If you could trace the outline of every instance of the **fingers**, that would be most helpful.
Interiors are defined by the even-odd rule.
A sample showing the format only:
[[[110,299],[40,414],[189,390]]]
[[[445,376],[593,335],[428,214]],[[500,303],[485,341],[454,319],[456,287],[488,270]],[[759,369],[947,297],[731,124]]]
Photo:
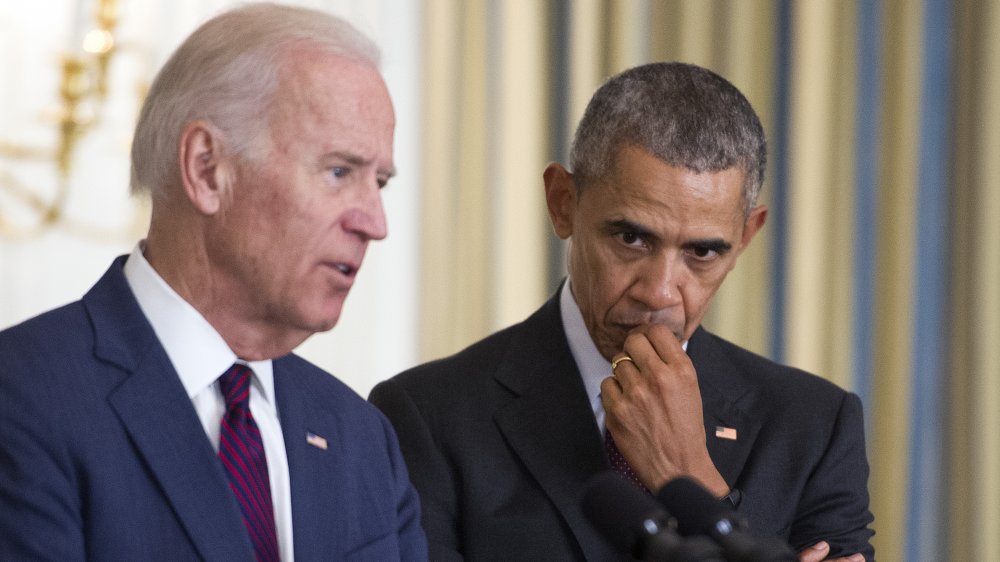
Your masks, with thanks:
[[[635,329],[626,339],[622,352],[612,357],[612,375],[616,377],[626,391],[637,381],[633,378],[645,373],[646,377],[658,371],[663,365],[678,366],[688,364],[689,360],[681,344],[670,329],[662,325],[646,325]]]
[[[611,365],[612,375],[614,373],[620,363],[625,362],[634,362],[631,356],[624,352],[615,356],[611,361]]]
[[[654,361],[658,361],[656,355],[648,341],[645,341],[645,336],[636,336],[630,335],[626,342],[624,350],[612,358],[612,375],[626,392],[641,381],[638,380],[642,375],[644,365],[647,372],[655,365]]]
[[[863,554],[857,553],[844,557],[833,559],[826,558],[830,551],[830,545],[825,541],[821,541],[803,550],[798,553],[798,562],[866,562]]]
[[[609,404],[615,403],[620,399],[623,392],[620,382],[616,378],[615,376],[609,376],[602,381],[600,386],[602,402],[605,406],[606,411]]]
[[[630,335],[642,335],[649,343],[659,359],[665,363],[669,364],[674,363],[685,355],[685,352],[678,337],[668,327],[659,324],[643,325]],[[626,340],[626,349],[628,346],[628,340]]]
[[[821,541],[805,549],[798,553],[799,562],[819,562],[823,561],[830,550],[829,546],[825,541]]]

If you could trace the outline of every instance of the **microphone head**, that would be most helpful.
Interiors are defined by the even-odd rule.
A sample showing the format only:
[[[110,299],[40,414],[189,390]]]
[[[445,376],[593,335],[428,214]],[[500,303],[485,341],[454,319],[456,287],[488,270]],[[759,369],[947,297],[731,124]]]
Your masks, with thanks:
[[[678,533],[685,537],[701,535],[713,538],[722,548],[728,560],[734,562],[797,562],[798,558],[794,551],[784,542],[774,537],[756,537],[747,531],[748,525],[745,519],[691,479],[681,477],[670,481],[657,493],[657,498],[676,519]]]
[[[622,551],[639,557],[648,539],[660,533],[665,528],[673,530],[674,521],[656,501],[615,472],[607,471],[599,474],[591,479],[586,486],[582,502],[583,512],[594,527],[606,538]]]
[[[746,524],[737,514],[701,486],[689,478],[679,477],[670,481],[657,492],[656,497],[661,503],[676,519],[678,533],[683,536],[728,534],[733,530],[746,528]]]

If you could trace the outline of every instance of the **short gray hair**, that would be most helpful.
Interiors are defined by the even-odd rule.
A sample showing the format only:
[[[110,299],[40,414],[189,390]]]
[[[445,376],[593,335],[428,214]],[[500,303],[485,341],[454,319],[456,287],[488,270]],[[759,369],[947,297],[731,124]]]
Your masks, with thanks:
[[[618,151],[628,144],[643,148],[671,166],[687,168],[697,173],[722,171],[734,167],[740,167],[746,174],[743,192],[745,216],[756,203],[763,180],[766,163],[766,139],[761,123],[749,102],[738,89],[719,75],[695,65],[674,62],[647,64],[630,69],[611,78],[594,94],[577,129],[571,152],[571,167],[579,190],[611,173]]]
[[[310,9],[266,3],[254,3],[227,11],[205,22],[186,39],[167,61],[154,80],[140,112],[131,149],[131,189],[133,193],[151,193],[154,197],[163,196],[170,186],[179,183],[178,138],[185,124],[198,119],[208,120],[223,133],[229,153],[252,160],[264,144],[261,138],[268,128],[268,108],[278,88],[279,71],[285,54],[293,47],[305,45],[336,55],[356,59],[378,67],[380,54],[374,43],[347,22],[328,13]]]

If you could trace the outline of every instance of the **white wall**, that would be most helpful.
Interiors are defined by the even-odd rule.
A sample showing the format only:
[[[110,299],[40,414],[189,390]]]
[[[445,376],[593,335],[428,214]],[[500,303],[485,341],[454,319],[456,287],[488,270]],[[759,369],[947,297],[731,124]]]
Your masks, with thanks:
[[[129,251],[144,232],[147,211],[128,197],[128,145],[142,89],[177,44],[203,20],[235,2],[220,0],[120,0],[121,19],[117,32],[120,48],[111,68],[112,91],[96,126],[82,141],[75,159],[67,214],[74,226],[59,227],[23,238],[0,231],[0,329],[80,297],[97,279],[115,256]],[[301,0],[287,2],[329,10],[344,17],[374,39],[383,49],[383,71],[395,104],[397,116],[395,159],[399,174],[383,193],[390,233],[386,240],[372,244],[338,326],[329,333],[315,335],[297,351],[332,372],[364,396],[374,384],[417,362],[417,342],[419,167],[419,3],[408,0]],[[0,144],[45,148],[55,146],[60,56],[70,47],[75,22],[88,18],[96,0],[35,0],[33,2],[0,2]],[[52,163],[0,156],[0,219],[23,228],[38,222],[35,214],[10,192],[15,185],[25,185],[48,199],[54,195],[56,176]]]

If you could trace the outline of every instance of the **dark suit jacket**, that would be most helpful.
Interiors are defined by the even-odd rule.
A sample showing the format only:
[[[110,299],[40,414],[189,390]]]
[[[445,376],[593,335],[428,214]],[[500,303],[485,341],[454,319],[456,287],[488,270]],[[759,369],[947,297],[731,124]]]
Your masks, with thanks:
[[[413,482],[420,494],[432,560],[616,560],[624,558],[587,523],[579,503],[587,479],[609,467],[582,380],[564,334],[556,296],[527,320],[484,339],[452,357],[419,366],[376,386],[369,399],[384,411],[396,427]],[[743,492],[739,510],[749,518],[753,532],[784,538],[797,550],[823,538],[831,543],[834,554],[861,551],[873,559],[867,486],[868,474],[860,399],[827,381],[758,357],[699,328],[689,341],[688,352],[699,375],[710,455],[727,482]],[[737,441],[714,437],[717,425],[737,429]]]
[[[252,547],[219,460],[173,367],[126,283],[120,257],[82,300],[0,332],[0,560],[218,560],[253,560]],[[393,430],[381,414],[335,378],[291,354],[273,362],[276,396],[289,466],[295,555],[297,561],[426,559],[426,542],[419,523],[419,503],[406,471]],[[328,439],[327,451],[306,443],[307,430]]]

